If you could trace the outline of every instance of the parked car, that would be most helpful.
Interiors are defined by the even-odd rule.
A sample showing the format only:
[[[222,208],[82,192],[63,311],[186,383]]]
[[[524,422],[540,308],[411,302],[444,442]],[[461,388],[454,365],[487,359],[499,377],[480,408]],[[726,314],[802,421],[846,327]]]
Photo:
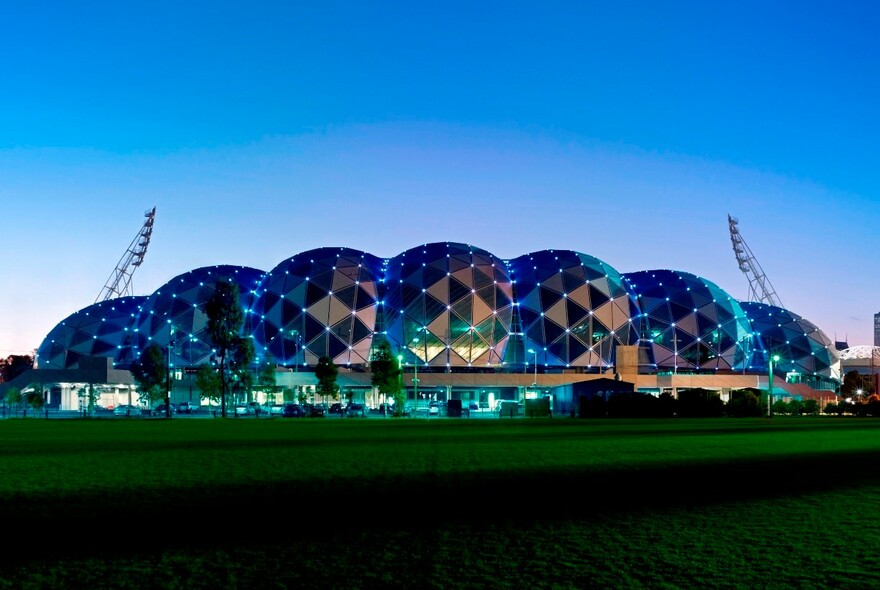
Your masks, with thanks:
[[[428,415],[438,415],[440,414],[440,410],[439,405],[435,405],[432,401],[432,404],[429,405],[428,410]]]
[[[332,403],[328,411],[328,413],[335,414],[343,414],[344,412],[344,406],[340,403]]]
[[[234,411],[235,415],[239,416],[252,415],[257,415],[257,416],[263,412],[263,410],[259,403],[254,401],[249,402],[236,404],[234,407]]]
[[[366,417],[368,413],[367,407],[363,404],[356,403],[352,403],[347,406],[345,415],[351,417]]]
[[[192,405],[188,402],[179,402],[176,407],[176,413],[183,413],[190,414],[198,408]]]
[[[299,404],[291,403],[287,403],[283,405],[282,410],[281,416],[289,418],[296,417],[304,417],[305,413],[304,409]]]
[[[267,406],[266,407],[266,412],[271,416],[281,416],[284,404],[272,404]]]
[[[159,405],[152,409],[150,414],[153,416],[167,416],[167,405],[163,403]],[[175,409],[174,406],[171,406],[171,414],[175,413]]]
[[[474,402],[469,402],[468,406],[468,410],[471,411],[480,411],[480,407],[478,403]]]
[[[114,408],[114,416],[141,416],[141,410],[139,407],[132,405],[120,404]]]
[[[314,404],[303,404],[303,408],[307,417],[324,417],[325,413],[323,406]]]

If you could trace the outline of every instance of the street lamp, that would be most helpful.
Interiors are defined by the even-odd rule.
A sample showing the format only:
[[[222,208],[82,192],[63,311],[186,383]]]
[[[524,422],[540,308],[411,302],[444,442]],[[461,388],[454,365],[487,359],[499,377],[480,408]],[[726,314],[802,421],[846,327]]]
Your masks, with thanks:
[[[418,381],[417,370],[419,358],[418,354],[416,354],[416,359],[414,362],[414,376],[413,380],[414,390],[414,418],[417,410],[418,398]],[[417,346],[419,341],[419,337],[415,337],[412,341]]]
[[[402,363],[403,357],[402,353],[397,355],[398,365],[398,392],[403,391],[402,380]],[[403,408],[398,411],[403,412]],[[387,398],[386,403],[387,405]]]
[[[774,364],[780,360],[778,353],[770,356],[768,364],[769,365],[768,394],[768,417],[772,417],[773,393],[774,368]]]
[[[291,330],[290,334],[294,342],[294,368],[295,372],[298,372],[298,359],[300,340],[300,336],[298,331],[294,329],[295,330]]]
[[[532,385],[533,387],[537,387],[537,356],[538,352],[536,350],[530,349],[527,352],[534,355],[533,361],[534,367],[534,381]]]
[[[167,363],[166,386],[165,407],[166,419],[171,417],[170,401],[171,383],[171,349],[175,345],[173,325],[170,330],[168,346],[167,347]]]

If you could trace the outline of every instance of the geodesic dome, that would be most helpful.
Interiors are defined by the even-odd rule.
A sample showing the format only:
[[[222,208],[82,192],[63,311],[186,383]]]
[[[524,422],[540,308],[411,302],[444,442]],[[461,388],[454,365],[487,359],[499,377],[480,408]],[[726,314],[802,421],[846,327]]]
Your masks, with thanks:
[[[648,345],[658,370],[738,370],[748,365],[752,350],[751,326],[738,302],[714,283],[690,273],[663,269],[665,270],[649,270],[622,274],[628,289],[636,298],[641,314],[639,327],[642,345]]]
[[[549,366],[607,367],[614,364],[614,351],[617,344],[635,344],[638,339],[637,325],[633,320],[639,313],[635,300],[629,293],[619,272],[609,265],[590,255],[568,250],[542,250],[511,259],[507,264],[514,287],[516,306],[523,333],[523,345],[517,356],[525,363],[537,352],[537,362]]]
[[[266,272],[254,268],[232,265],[218,265],[195,269],[179,275],[166,283],[147,298],[135,322],[139,350],[143,351],[149,344],[155,344],[167,350],[174,337],[169,353],[172,366],[194,366],[210,363],[213,352],[210,336],[207,331],[208,319],[205,307],[215,292],[215,285],[221,281],[233,281],[238,285],[243,311],[251,308],[254,295]]]
[[[136,351],[132,350],[132,326],[140,308],[147,300],[147,296],[127,296],[95,303],[70,315],[51,330],[37,350],[37,364],[40,369],[78,369],[80,357],[105,357],[112,358],[115,366],[126,368],[136,356]]]
[[[796,372],[802,375],[823,377],[840,381],[840,359],[832,341],[817,327],[811,322],[791,311],[761,302],[739,302],[750,322],[755,336],[756,355],[753,360],[753,367],[763,370],[768,370],[768,359],[770,355],[778,354],[780,358],[774,365],[774,372],[783,375],[790,372]]]
[[[305,251],[281,262],[269,272],[254,302],[249,325],[258,349],[281,365],[316,364],[320,356],[329,356],[336,365],[363,364],[368,363],[377,314],[379,281],[381,276],[383,261],[374,255],[358,250],[343,247],[335,248],[328,247]]]
[[[498,365],[502,363],[511,328],[513,292],[512,285],[503,261],[487,251],[477,247],[460,243],[445,242],[428,244],[410,249],[390,259],[387,264],[384,305],[385,331],[389,342],[406,356],[408,362],[438,366],[455,366]]]

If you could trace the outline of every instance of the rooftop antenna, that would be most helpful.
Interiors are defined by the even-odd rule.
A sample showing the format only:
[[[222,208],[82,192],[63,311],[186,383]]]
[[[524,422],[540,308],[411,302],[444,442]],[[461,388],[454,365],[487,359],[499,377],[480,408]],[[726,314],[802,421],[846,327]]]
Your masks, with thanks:
[[[136,268],[142,264],[151,237],[156,211],[156,206],[145,212],[145,220],[141,228],[123,254],[95,301],[104,301],[119,297],[133,295],[131,284],[132,276]]]
[[[732,245],[740,270],[747,275],[749,286],[748,302],[760,302],[774,306],[784,308],[773,287],[757,260],[739,232],[737,219],[728,214],[728,220]]]

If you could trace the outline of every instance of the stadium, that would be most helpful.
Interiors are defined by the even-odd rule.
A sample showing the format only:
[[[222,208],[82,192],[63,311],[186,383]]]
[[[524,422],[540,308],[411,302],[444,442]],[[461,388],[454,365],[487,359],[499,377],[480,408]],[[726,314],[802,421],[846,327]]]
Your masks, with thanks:
[[[473,244],[438,242],[414,247],[389,258],[346,247],[322,247],[295,254],[268,270],[229,265],[198,268],[174,277],[150,295],[120,297],[95,303],[59,321],[36,350],[35,370],[0,388],[40,382],[49,408],[79,409],[85,384],[98,389],[107,406],[138,398],[128,369],[148,345],[156,344],[167,353],[172,401],[203,402],[194,384],[194,368],[214,362],[205,309],[218,281],[234,281],[245,316],[244,335],[253,339],[258,362],[275,364],[278,386],[296,394],[313,392],[316,380],[312,371],[320,356],[329,356],[340,369],[338,382],[345,396],[372,406],[381,402],[370,382],[370,355],[379,339],[386,339],[400,359],[407,399],[417,406],[456,398],[486,410],[506,400],[548,399],[555,412],[575,415],[582,398],[621,391],[654,395],[694,388],[716,391],[724,400],[736,389],[772,389],[775,396],[833,400],[841,379],[839,356],[831,340],[817,326],[791,311],[763,303],[737,301],[712,281],[681,270],[657,269],[622,274],[605,261],[575,250],[541,250],[504,260]]]

